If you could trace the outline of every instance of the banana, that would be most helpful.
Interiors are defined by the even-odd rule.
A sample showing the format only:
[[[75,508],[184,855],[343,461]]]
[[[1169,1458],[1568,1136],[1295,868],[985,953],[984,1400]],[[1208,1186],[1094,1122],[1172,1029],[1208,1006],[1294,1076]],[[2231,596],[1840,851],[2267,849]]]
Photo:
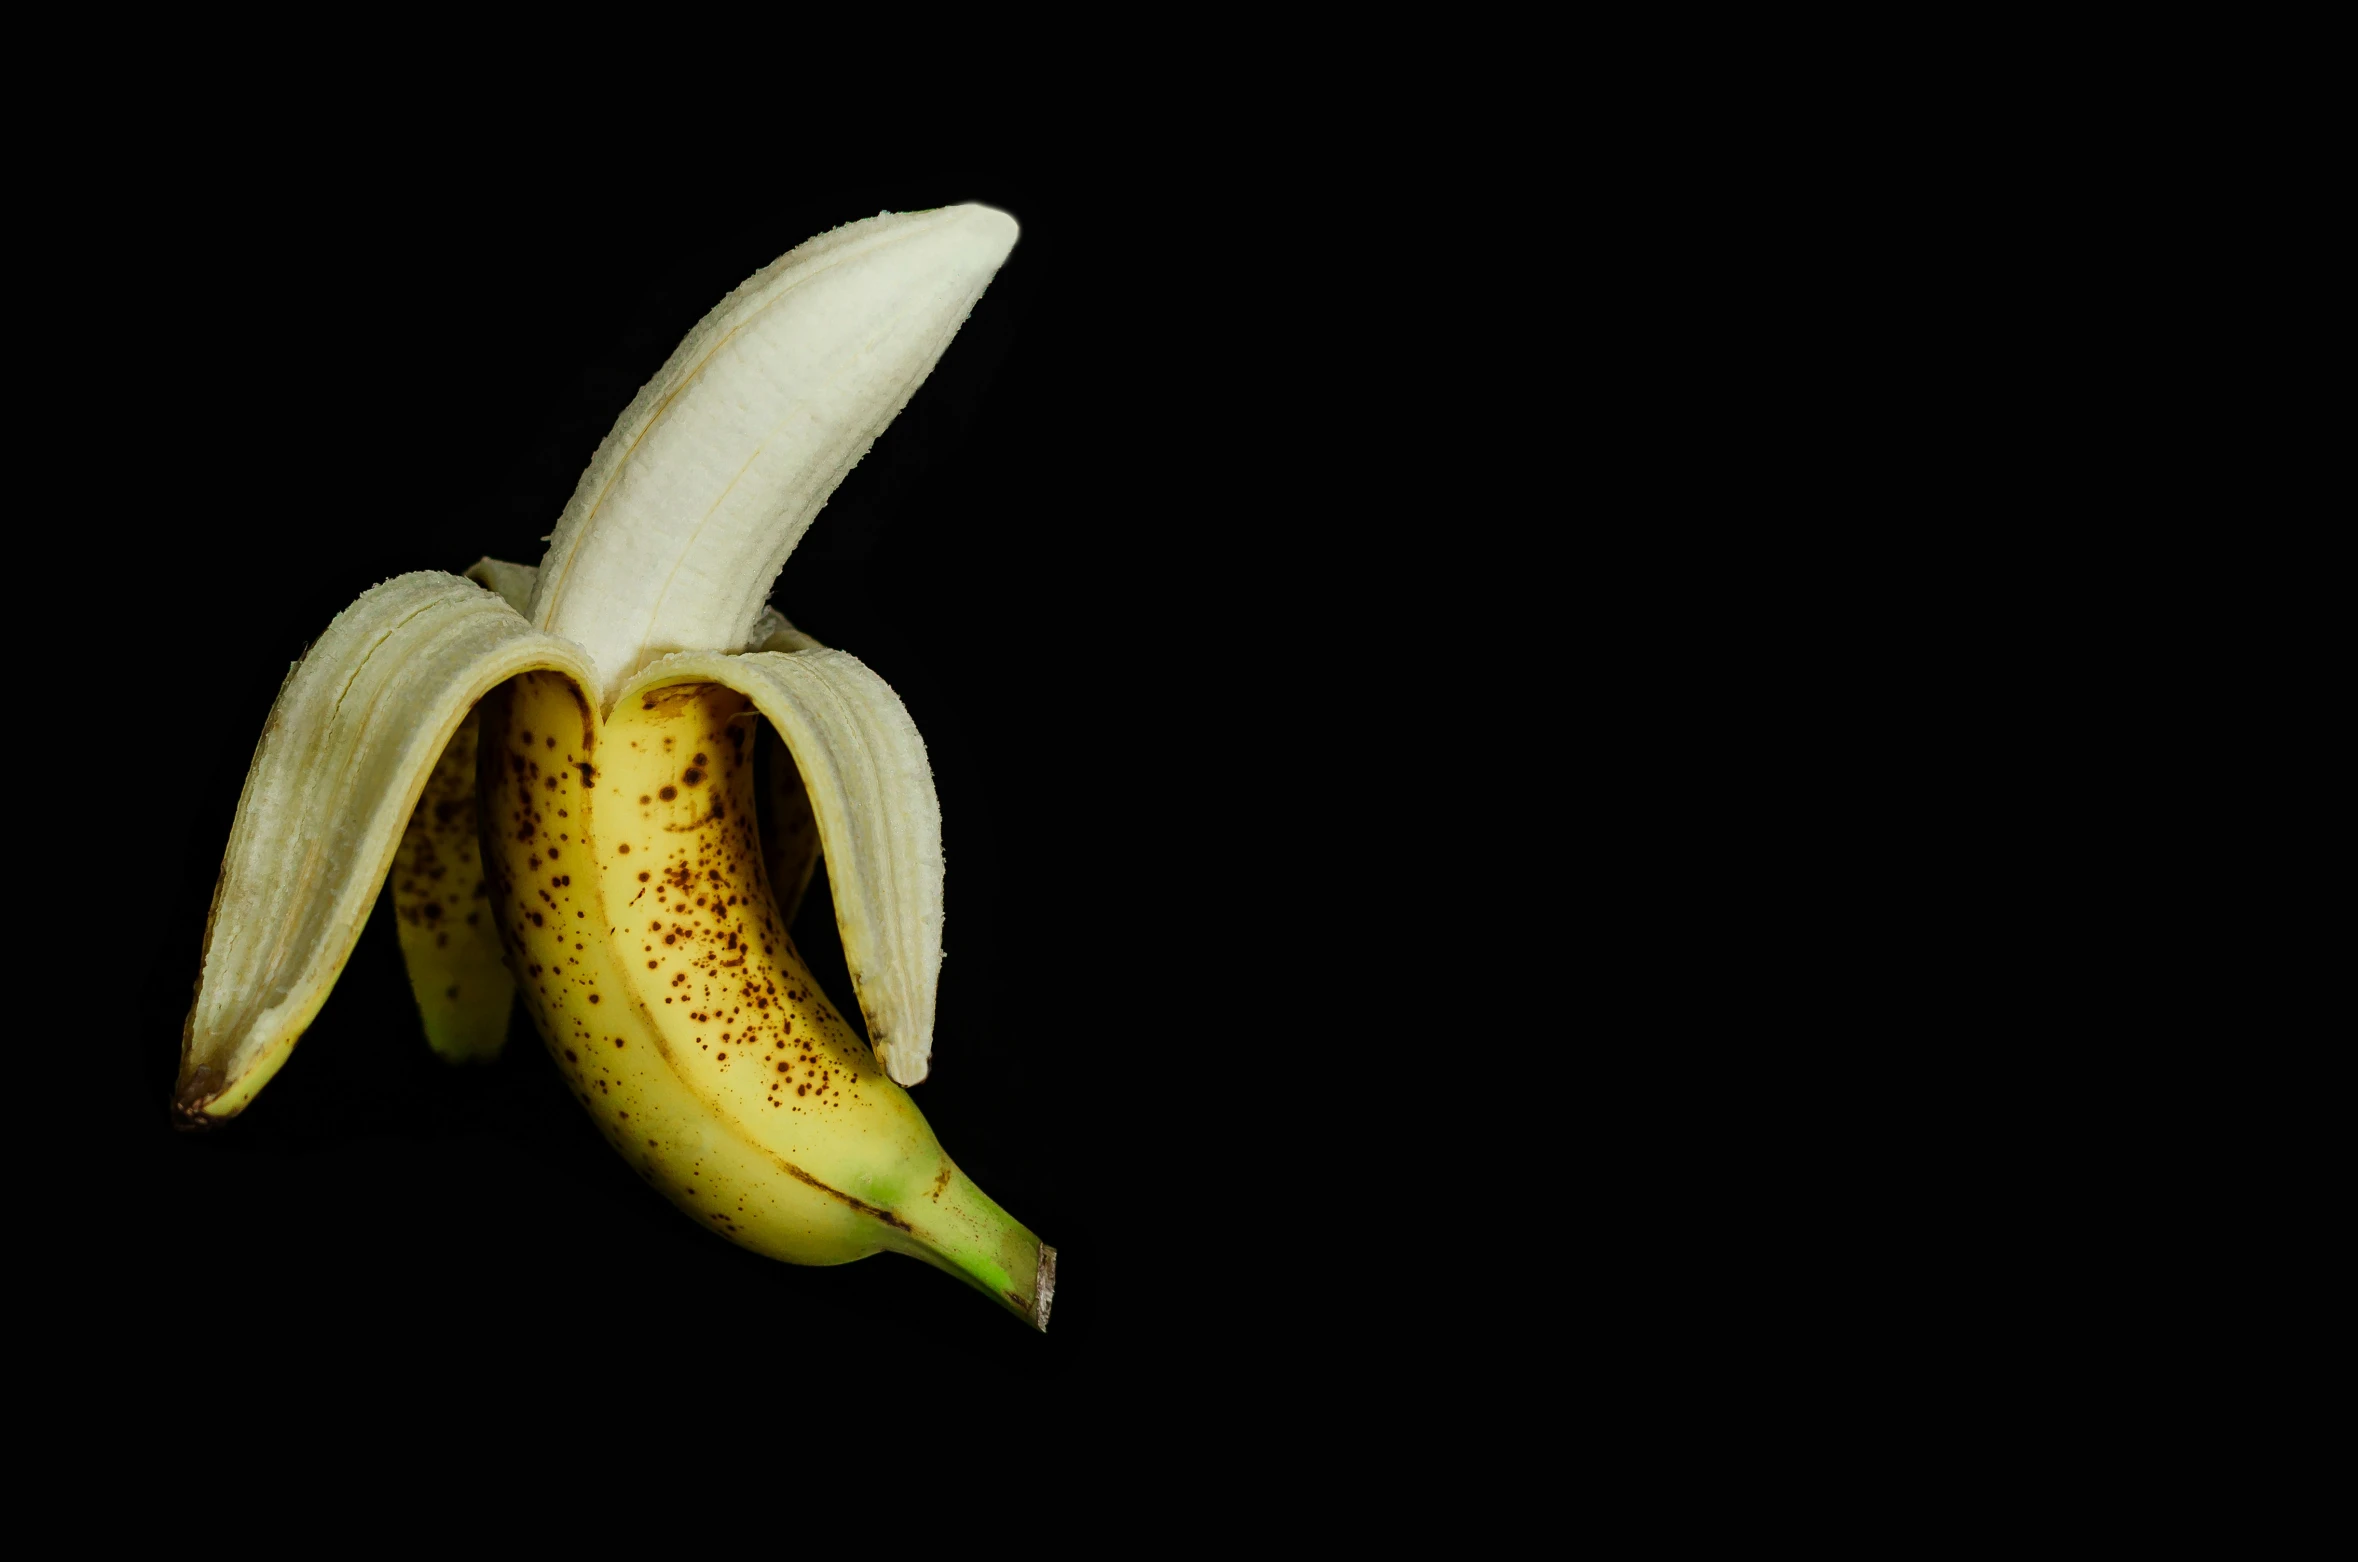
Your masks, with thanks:
[[[1044,1330],[1053,1296],[1056,1254],[955,1167],[907,1092],[929,1071],[942,927],[941,813],[922,739],[897,695],[866,665],[799,632],[764,605],[769,586],[818,508],[928,373],[1016,240],[1006,214],[972,206],[872,218],[824,234],[765,267],[708,314],[621,416],[589,464],[538,568],[483,559],[462,577],[419,571],[373,587],[343,612],[288,675],[250,767],[216,891],[173,1104],[181,1127],[217,1127],[250,1105],[321,1009],[381,888],[391,904],[429,1045],[452,1062],[494,1057],[519,994],[564,1078],[615,1150],[698,1224],[751,1250],[795,1264],[828,1265],[895,1250],[945,1270]],[[824,861],[866,1044],[821,991],[785,932],[792,908]]]

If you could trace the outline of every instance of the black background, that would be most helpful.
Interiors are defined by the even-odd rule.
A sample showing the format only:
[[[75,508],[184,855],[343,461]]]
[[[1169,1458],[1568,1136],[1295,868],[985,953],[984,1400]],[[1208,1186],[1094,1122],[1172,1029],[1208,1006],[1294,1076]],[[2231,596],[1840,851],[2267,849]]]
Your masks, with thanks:
[[[901,1384],[1148,1403],[1230,1360],[1240,1318],[1282,1352],[1293,1328],[1273,1294],[1248,1307],[1250,1252],[1279,1244],[1244,1122],[1276,1099],[1265,963],[1250,943],[1272,895],[1238,840],[1246,792],[1280,784],[1258,741],[1257,688],[1276,645],[1254,587],[1273,551],[1257,534],[1276,502],[1233,446],[1259,390],[1228,375],[1210,317],[1228,285],[1182,180],[1144,199],[1083,174],[1086,149],[935,156],[922,173],[695,178],[515,147],[451,157],[371,153],[328,180],[276,140],[164,159],[68,241],[108,301],[92,331],[101,376],[145,399],[145,433],[94,442],[108,508],[50,572],[60,593],[111,592],[123,710],[91,730],[116,757],[101,838],[74,848],[102,881],[142,887],[95,910],[132,973],[68,992],[73,1088],[51,1299],[63,1315],[133,1346],[111,1355],[186,1391],[298,1396],[363,1368],[383,1393],[445,1393],[452,1379],[677,1401],[838,1374],[884,1393]],[[926,737],[945,811],[948,922],[933,1073],[915,1096],[953,1157],[1062,1255],[1053,1326],[1040,1337],[946,1277],[891,1254],[827,1271],[776,1265],[708,1236],[635,1179],[563,1091],[520,1009],[500,1063],[464,1073],[438,1065],[419,1038],[389,918],[372,917],[333,995],[277,1079],[233,1125],[203,1136],[172,1133],[166,1112],[211,889],[252,748],[286,668],[344,604],[389,575],[495,557],[532,563],[604,430],[684,332],[733,285],[807,236],[861,216],[966,200],[1012,211],[1023,238],[930,381],[823,510],[771,595],[803,629],[866,660],[899,691]],[[807,911],[795,930],[826,978],[832,937]]]

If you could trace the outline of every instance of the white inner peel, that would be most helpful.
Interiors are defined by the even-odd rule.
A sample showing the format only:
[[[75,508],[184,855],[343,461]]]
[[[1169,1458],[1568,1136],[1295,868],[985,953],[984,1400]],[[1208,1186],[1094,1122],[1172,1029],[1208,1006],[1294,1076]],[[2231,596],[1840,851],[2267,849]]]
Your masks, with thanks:
[[[607,710],[622,684],[658,658],[682,650],[730,650],[744,644],[783,564],[829,496],[926,377],[1014,244],[1018,228],[1004,212],[973,205],[860,220],[815,238],[755,274],[707,314],[626,409],[587,467],[543,558],[529,616],[535,626],[584,646],[597,672],[596,695]]]
[[[273,1072],[332,989],[376,900],[412,811],[444,746],[480,695],[517,672],[546,667],[580,679],[588,672],[576,648],[534,630],[495,592],[441,572],[415,572],[386,582],[365,593],[333,621],[281,687],[249,771],[217,885],[198,992],[184,1037],[183,1090],[188,1107],[226,1092],[239,1105]]]

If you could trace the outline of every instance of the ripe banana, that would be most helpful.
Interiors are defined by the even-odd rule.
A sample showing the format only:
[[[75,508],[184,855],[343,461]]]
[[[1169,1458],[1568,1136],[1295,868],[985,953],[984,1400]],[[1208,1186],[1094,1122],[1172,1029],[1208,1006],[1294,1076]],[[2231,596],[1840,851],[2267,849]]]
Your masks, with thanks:
[[[564,1077],[618,1153],[698,1223],[752,1250],[797,1264],[834,1264],[892,1249],[945,1269],[1044,1329],[1053,1295],[1055,1255],[951,1163],[905,1089],[926,1076],[942,943],[940,813],[921,737],[890,686],[857,660],[805,637],[764,606],[769,585],[818,508],[923,379],[1015,241],[1005,214],[964,207],[853,222],[790,252],[723,300],[632,402],[591,461],[538,569],[484,559],[461,578],[424,571],[384,582],[341,613],[288,676],[257,748],[217,887],[173,1108],[183,1127],[217,1126],[249,1105],[320,1009],[383,885],[430,1045],[453,1062],[494,1057],[519,992]],[[785,932],[795,901],[824,861],[867,1047],[821,992]]]

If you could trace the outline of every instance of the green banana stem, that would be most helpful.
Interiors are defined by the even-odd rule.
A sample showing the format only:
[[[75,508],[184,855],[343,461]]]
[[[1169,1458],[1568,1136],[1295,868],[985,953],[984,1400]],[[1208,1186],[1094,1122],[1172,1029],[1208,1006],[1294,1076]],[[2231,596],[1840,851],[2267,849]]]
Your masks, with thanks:
[[[1032,1326],[1044,1332],[1053,1298],[1056,1250],[1042,1242],[946,1158],[931,1188],[903,1202],[889,1219],[896,1235],[890,1245],[962,1280],[989,1295]]]

